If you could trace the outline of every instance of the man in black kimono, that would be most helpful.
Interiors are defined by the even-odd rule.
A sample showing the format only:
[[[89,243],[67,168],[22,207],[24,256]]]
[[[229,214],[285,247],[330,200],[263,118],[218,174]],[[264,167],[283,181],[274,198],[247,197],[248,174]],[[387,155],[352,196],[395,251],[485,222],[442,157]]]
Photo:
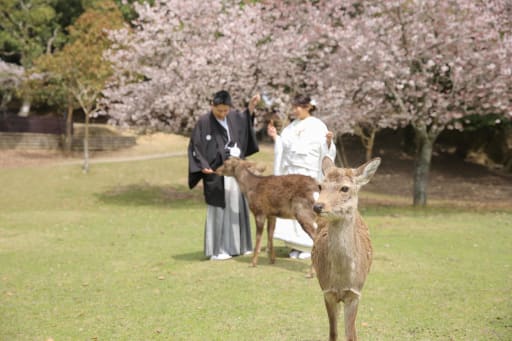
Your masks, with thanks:
[[[251,232],[249,222],[249,211],[246,199],[240,191],[235,178],[218,176],[213,172],[230,156],[244,158],[255,153],[259,150],[253,127],[251,114],[260,99],[258,95],[254,96],[249,103],[249,108],[243,112],[232,109],[231,95],[226,91],[219,91],[214,96],[210,112],[200,117],[191,135],[188,151],[189,169],[189,188],[194,188],[200,180],[203,180],[204,194],[205,200],[208,206],[205,229],[204,251],[206,256],[213,260],[222,260],[252,251]]]

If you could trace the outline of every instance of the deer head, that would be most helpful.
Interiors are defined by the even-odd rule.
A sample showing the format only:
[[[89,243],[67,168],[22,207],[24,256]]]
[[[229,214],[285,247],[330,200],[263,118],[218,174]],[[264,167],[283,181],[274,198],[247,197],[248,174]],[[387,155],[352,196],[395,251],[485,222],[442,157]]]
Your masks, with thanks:
[[[369,182],[380,164],[381,158],[375,158],[362,165],[356,169],[346,168],[337,168],[329,157],[325,157],[322,162],[322,169],[324,176],[324,180],[320,187],[320,194],[314,206],[314,211],[318,214],[328,219],[333,220],[343,219],[345,216],[350,215],[357,210],[358,202],[358,194],[361,187]]]
[[[235,176],[236,171],[241,167],[245,168],[257,175],[261,175],[265,170],[266,166],[252,161],[248,161],[240,159],[241,158],[232,157],[224,161],[223,165],[216,169],[215,173],[220,176]]]

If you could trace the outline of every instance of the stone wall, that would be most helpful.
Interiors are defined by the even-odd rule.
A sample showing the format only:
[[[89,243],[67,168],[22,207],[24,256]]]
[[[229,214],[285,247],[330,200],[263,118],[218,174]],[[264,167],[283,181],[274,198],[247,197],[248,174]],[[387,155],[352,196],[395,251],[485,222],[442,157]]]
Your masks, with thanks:
[[[25,133],[60,134],[65,134],[66,128],[66,123],[64,117],[48,116],[37,116],[35,115],[27,117],[12,116],[0,117],[0,132]]]
[[[64,135],[33,133],[0,132],[0,149],[34,149],[57,150],[62,149],[64,139]],[[89,141],[89,150],[93,151],[98,150],[115,150],[130,147],[136,145],[136,140],[134,136],[96,135],[98,136],[90,136]],[[79,136],[73,138],[72,149],[75,150],[83,150],[83,139]]]

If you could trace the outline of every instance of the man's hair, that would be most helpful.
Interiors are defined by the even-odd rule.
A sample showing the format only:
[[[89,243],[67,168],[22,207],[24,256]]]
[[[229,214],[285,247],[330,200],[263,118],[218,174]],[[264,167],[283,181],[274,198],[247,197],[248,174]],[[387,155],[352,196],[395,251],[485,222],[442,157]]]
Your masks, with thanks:
[[[223,105],[232,106],[231,96],[230,95],[228,91],[222,90],[214,94],[212,102],[213,107],[214,106],[219,105]]]

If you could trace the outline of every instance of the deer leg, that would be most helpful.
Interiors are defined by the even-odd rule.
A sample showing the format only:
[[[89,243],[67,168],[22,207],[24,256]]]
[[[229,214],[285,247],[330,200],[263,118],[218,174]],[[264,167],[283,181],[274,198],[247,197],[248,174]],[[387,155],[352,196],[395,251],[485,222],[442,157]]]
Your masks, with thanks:
[[[315,239],[316,232],[315,225],[315,221],[314,214],[306,213],[298,213],[296,216],[297,221],[298,221],[302,228],[310,237],[314,242]],[[311,262],[310,268],[307,275],[305,276],[308,278],[313,278],[315,275],[315,271],[313,267],[313,264]]]
[[[345,333],[347,341],[357,341],[356,326],[355,322],[358,308],[359,298],[354,295],[350,295],[344,299],[344,315]]]
[[[339,314],[339,304],[336,296],[333,292],[324,293],[324,300],[328,316],[329,322],[329,341],[337,341],[337,321]]]
[[[273,236],[275,228],[276,221],[276,217],[274,216],[268,216],[267,219],[267,239],[268,237],[267,246],[267,251],[269,258],[269,262],[272,264],[276,263],[275,262],[275,251],[273,245]]]
[[[316,235],[315,222],[315,217],[313,212],[311,209],[311,212],[300,212],[295,215],[295,217],[301,226],[304,231],[309,235],[312,240],[314,240]]]
[[[258,255],[260,251],[261,243],[261,239],[264,228],[265,216],[255,216],[256,226],[256,242],[255,247],[253,253],[252,264],[253,268],[257,266],[258,259]]]
[[[311,263],[309,271],[305,276],[307,278],[314,278],[316,275],[316,273],[313,263]]]

